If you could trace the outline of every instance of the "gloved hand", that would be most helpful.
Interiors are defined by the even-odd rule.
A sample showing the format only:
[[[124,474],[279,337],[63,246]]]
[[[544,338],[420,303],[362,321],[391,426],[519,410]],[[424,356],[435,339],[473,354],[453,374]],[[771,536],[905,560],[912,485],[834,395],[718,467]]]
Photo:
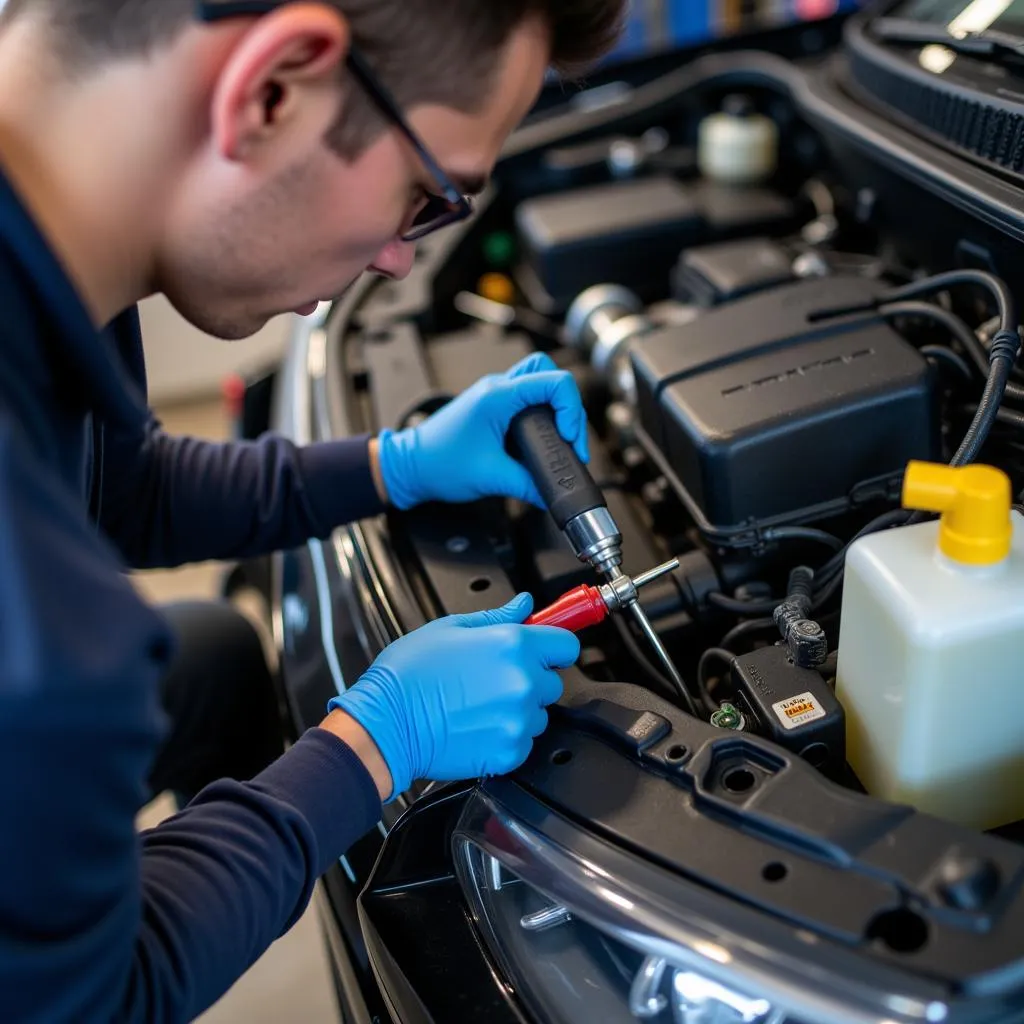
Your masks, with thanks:
[[[570,373],[558,370],[552,360],[542,353],[524,359],[505,374],[486,376],[417,427],[397,432],[383,431],[378,440],[380,469],[391,503],[402,511],[429,500],[459,503],[490,496],[511,497],[545,507],[527,470],[505,451],[506,436],[512,419],[529,406],[548,404],[554,408],[557,429],[585,463],[589,459],[585,413],[578,389]]]
[[[391,801],[418,779],[452,781],[506,773],[519,766],[529,754],[533,739],[545,730],[548,718],[545,707],[561,698],[562,683],[554,669],[567,667],[577,660],[581,648],[575,634],[558,628],[521,625],[532,611],[533,599],[525,593],[500,609],[439,619],[405,636],[384,650],[364,676],[349,690],[329,702],[329,710],[341,709],[358,722],[374,740],[394,780]]]

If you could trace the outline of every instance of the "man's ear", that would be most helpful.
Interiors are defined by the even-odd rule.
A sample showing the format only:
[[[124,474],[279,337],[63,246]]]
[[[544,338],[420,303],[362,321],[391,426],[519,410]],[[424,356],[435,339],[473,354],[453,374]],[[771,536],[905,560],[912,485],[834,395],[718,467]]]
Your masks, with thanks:
[[[348,53],[350,35],[347,20],[337,10],[323,3],[290,3],[258,19],[233,45],[217,79],[211,106],[211,134],[219,156],[237,162],[251,157],[254,152],[277,136],[294,130],[304,119],[321,135],[328,127],[339,99],[340,66]]]

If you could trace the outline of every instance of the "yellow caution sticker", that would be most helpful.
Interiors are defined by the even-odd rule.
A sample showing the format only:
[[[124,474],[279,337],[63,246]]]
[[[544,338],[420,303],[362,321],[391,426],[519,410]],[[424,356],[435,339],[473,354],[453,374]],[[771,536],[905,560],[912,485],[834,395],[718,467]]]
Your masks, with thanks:
[[[808,723],[826,717],[826,712],[810,691],[779,702],[772,705],[774,711],[786,730],[792,730]]]

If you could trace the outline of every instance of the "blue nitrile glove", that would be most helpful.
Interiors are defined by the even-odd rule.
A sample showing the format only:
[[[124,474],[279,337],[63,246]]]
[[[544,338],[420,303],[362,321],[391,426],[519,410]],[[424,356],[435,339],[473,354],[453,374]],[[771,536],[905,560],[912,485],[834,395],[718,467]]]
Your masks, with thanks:
[[[352,688],[329,702],[329,710],[342,709],[371,735],[390,771],[393,782],[391,801],[418,779],[452,781],[506,773],[518,767],[529,754],[534,739],[547,727],[546,706],[560,699],[563,687],[555,669],[571,666],[581,653],[575,634],[555,627],[521,625],[532,611],[533,599],[524,593],[500,609],[439,619],[405,636],[384,650],[367,672]]]
[[[491,496],[515,498],[545,507],[527,470],[506,452],[506,436],[512,419],[527,407],[546,404],[553,407],[557,428],[585,463],[589,460],[586,418],[578,388],[570,373],[559,370],[547,355],[536,354],[525,359],[504,374],[486,376],[417,427],[397,432],[383,431],[378,440],[380,468],[391,503],[402,511],[426,501],[461,503]]]

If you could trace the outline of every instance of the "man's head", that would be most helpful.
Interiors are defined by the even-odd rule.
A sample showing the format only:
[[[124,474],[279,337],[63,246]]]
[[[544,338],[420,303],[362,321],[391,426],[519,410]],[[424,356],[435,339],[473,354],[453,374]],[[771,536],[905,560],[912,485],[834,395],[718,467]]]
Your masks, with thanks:
[[[615,38],[627,0],[292,0],[257,16],[237,12],[238,4],[208,2],[206,22],[196,17],[194,0],[7,0],[0,26],[21,27],[45,41],[63,83],[79,97],[92,89],[115,107],[105,116],[139,121],[151,109],[152,123],[135,125],[135,136],[160,151],[158,208],[146,214],[154,252],[144,287],[163,292],[196,326],[225,337],[245,337],[276,313],[334,296],[367,268],[398,278],[409,272],[414,246],[402,239],[439,183],[413,142],[350,66],[353,46],[374,78],[392,95],[406,122],[446,178],[468,193],[485,183],[504,141],[533,103],[548,65],[573,70],[598,58]],[[143,154],[136,152],[140,175],[155,172]]]

